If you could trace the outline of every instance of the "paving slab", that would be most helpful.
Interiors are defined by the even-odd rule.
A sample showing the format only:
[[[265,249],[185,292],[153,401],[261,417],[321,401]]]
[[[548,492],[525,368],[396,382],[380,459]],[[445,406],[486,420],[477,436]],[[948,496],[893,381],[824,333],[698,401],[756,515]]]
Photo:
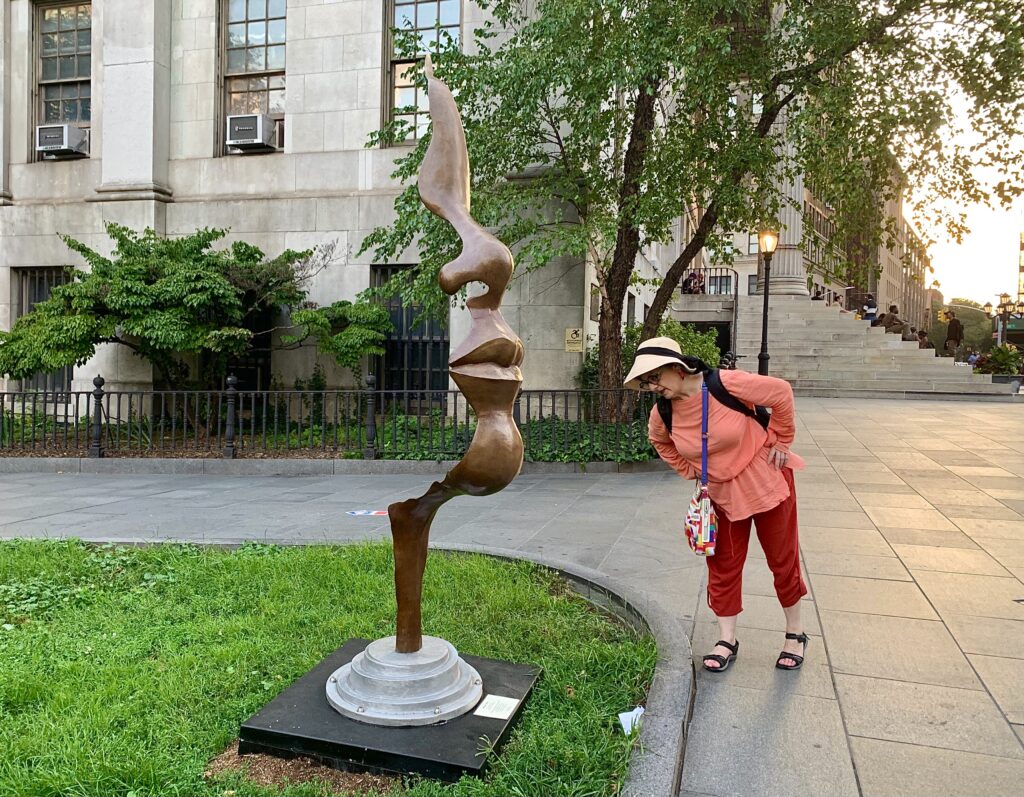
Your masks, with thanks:
[[[945,490],[934,488],[919,488],[918,493],[927,500],[935,505],[941,503],[956,506],[1001,506],[998,499],[980,489],[960,490]],[[967,513],[954,513],[958,514],[969,514]]]
[[[927,510],[933,509],[932,505],[923,497],[917,494],[895,493],[864,492],[859,490],[854,492],[855,499],[863,507],[867,509],[880,508],[920,509]]]
[[[814,795],[818,797],[857,797],[858,792],[852,765],[847,751],[834,749],[833,738],[842,732],[842,718],[836,701],[787,693],[777,690],[750,689],[731,685],[724,681],[704,683],[697,693],[688,739],[682,781],[687,790],[724,797],[792,797],[796,795]]]
[[[916,584],[896,581],[880,580],[828,575],[817,575],[812,578],[814,599],[822,610],[833,610],[924,619],[938,619],[934,611]]]
[[[963,531],[970,536],[978,535],[993,538],[1011,539],[1024,541],[1024,520],[1001,520],[973,516],[971,517],[951,517],[952,522]]]
[[[922,590],[940,614],[963,614],[1019,620],[1024,620],[1024,604],[1015,602],[1024,598],[1024,584],[1015,578],[1003,578],[992,576],[924,571],[915,571],[915,579]]]
[[[888,507],[868,506],[864,510],[876,526],[906,527],[930,530],[952,531],[957,529],[948,519],[935,509]]]
[[[878,556],[894,556],[893,551],[884,536],[875,529],[825,529],[801,525],[799,532],[800,545],[803,551],[822,551],[830,553]]]
[[[881,527],[879,531],[887,542],[892,545],[901,544],[976,549],[980,546],[970,537],[961,531],[944,531],[894,527]]]
[[[1024,521],[1024,516],[1009,507],[1002,504],[992,505],[970,506],[958,504],[948,504],[936,503],[935,508],[947,517],[963,516],[968,513],[975,518],[991,519],[996,520]]]
[[[902,581],[911,581],[912,577],[904,565],[896,555],[872,556],[836,553],[825,551],[805,549],[803,554],[808,574],[820,574]]]
[[[1020,784],[1024,782],[1024,760],[1007,758],[865,738],[852,737],[851,744],[863,797],[1020,797]]]
[[[912,683],[836,673],[835,682],[847,729],[850,735],[1020,759],[1024,760],[1024,749],[996,705],[986,692]]]
[[[962,650],[969,653],[1020,659],[1024,659],[1024,621],[946,613],[942,616],[944,622]]]
[[[974,671],[953,637],[942,623],[938,621],[833,611],[822,609],[820,613],[823,630],[826,636],[831,666],[837,672],[912,682],[979,690],[983,688]],[[889,640],[889,645],[878,645],[879,640]]]
[[[968,657],[1009,722],[1024,725],[1024,659],[968,654]]]
[[[989,554],[983,550],[979,550],[948,547],[894,544],[893,547],[903,564],[912,571],[920,570],[1009,577],[1009,572],[1003,567]]]

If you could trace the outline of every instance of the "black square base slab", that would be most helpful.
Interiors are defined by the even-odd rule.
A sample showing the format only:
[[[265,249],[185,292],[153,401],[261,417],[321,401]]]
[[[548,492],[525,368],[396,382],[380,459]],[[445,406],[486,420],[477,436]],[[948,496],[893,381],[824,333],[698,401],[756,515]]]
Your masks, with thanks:
[[[536,667],[465,655],[464,660],[477,669],[483,681],[484,694],[514,698],[520,702],[507,720],[479,716],[472,711],[440,725],[397,728],[371,725],[344,717],[330,706],[325,693],[328,677],[364,649],[371,640],[350,639],[241,725],[239,754],[264,753],[282,757],[307,756],[335,769],[391,774],[416,774],[453,783],[465,774],[480,775],[508,737],[540,673]]]

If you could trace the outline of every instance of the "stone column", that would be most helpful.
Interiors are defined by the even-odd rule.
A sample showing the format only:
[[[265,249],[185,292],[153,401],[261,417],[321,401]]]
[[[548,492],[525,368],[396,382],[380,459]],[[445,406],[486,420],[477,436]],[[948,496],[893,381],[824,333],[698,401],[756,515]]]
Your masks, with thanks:
[[[791,180],[786,180],[780,187],[783,194],[783,204],[780,214],[780,237],[778,246],[771,262],[771,295],[809,295],[803,251],[803,226],[804,182],[802,174],[798,174]],[[758,294],[764,294],[763,259],[758,257]],[[783,131],[782,156],[793,157],[792,145],[785,140]],[[786,123],[781,116],[777,124],[784,129]]]
[[[103,132],[99,153],[102,159],[101,181],[94,201],[129,200],[169,201],[172,193],[168,183],[169,121],[170,109],[171,3],[142,0],[107,0],[104,4],[101,29],[103,60],[103,76],[100,102],[103,109]]]
[[[12,67],[11,48],[11,13],[10,3],[0,3],[0,206],[12,204],[11,200],[9,175],[10,165],[11,97],[11,71]],[[0,303],[4,300],[0,295]],[[0,328],[4,328],[1,322]]]

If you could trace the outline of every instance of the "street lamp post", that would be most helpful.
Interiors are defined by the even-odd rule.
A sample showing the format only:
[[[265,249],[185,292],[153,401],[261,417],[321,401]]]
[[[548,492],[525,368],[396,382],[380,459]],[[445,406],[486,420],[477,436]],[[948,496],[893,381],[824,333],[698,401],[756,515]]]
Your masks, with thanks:
[[[770,356],[767,348],[771,261],[778,244],[779,236],[777,229],[767,227],[758,232],[759,250],[764,260],[764,277],[763,296],[762,329],[760,349],[758,356],[758,374],[767,375]]]
[[[1006,344],[1009,321],[1011,317],[1018,318],[1024,318],[1024,301],[1014,303],[1011,296],[1005,292],[999,295],[1000,303],[995,307],[988,301],[983,307],[985,313],[996,320],[997,345]]]

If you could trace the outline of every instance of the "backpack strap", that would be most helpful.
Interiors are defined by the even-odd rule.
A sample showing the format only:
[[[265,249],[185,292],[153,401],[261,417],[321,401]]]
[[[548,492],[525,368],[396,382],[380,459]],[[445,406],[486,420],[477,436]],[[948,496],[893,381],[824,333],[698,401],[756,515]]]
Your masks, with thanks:
[[[769,423],[771,415],[769,408],[757,406],[753,409],[730,393],[723,383],[718,369],[711,369],[705,373],[704,378],[709,391],[720,403],[733,410],[756,420],[765,430]]]

